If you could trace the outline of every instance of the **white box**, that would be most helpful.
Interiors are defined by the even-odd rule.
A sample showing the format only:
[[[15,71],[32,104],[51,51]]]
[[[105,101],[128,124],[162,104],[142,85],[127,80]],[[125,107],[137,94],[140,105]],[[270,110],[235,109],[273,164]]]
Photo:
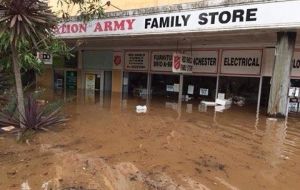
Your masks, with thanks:
[[[290,102],[288,108],[289,112],[297,112],[298,110],[298,102]]]
[[[224,100],[225,98],[225,93],[218,93],[218,99]]]
[[[231,100],[221,99],[216,99],[216,104],[219,105],[223,105],[223,106],[227,105],[231,105],[232,103],[232,101]]]

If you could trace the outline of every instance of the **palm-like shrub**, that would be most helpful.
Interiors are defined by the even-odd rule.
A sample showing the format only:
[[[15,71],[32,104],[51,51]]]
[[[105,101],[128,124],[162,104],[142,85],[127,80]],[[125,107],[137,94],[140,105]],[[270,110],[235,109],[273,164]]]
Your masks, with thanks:
[[[20,114],[16,108],[16,103],[13,99],[7,107],[0,112],[0,127],[7,126],[13,126],[17,128],[21,135],[23,135],[29,132],[31,133],[43,130],[46,131],[50,128],[56,126],[64,124],[68,119],[61,113],[62,104],[58,102],[42,105],[38,102],[36,96],[32,95],[29,95],[25,102],[25,114]],[[19,114],[22,118],[20,120]]]

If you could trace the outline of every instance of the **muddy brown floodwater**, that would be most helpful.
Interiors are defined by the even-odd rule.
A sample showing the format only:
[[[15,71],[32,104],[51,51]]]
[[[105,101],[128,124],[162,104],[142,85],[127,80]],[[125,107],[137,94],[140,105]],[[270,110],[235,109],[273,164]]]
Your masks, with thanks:
[[[87,97],[74,99],[67,97],[68,102],[65,107],[65,111],[71,118],[68,124],[50,132],[37,134],[30,145],[22,144],[17,144],[12,136],[0,133],[0,190],[28,189],[39,190],[61,189],[138,190],[156,189],[165,190],[263,190],[267,189],[274,190],[296,190],[300,188],[300,119],[298,115],[290,117],[287,121],[270,119],[262,114],[258,115],[252,107],[233,107],[222,112],[217,112],[211,107],[206,108],[201,106],[195,101],[191,103],[182,103],[180,112],[178,104],[167,99],[152,99],[148,104],[148,112],[144,114],[136,114],[135,105],[147,103],[146,101],[135,98],[121,100],[119,93],[108,97],[94,98],[92,94]],[[45,99],[58,99],[53,95],[48,95]]]

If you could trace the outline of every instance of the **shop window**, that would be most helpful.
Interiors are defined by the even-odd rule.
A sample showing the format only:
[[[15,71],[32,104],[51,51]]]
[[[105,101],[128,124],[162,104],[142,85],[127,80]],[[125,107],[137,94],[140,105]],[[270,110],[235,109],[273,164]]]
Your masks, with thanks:
[[[201,100],[214,101],[215,97],[216,89],[216,82],[217,78],[216,77],[204,76],[184,76],[183,91],[183,96],[189,98],[187,99],[196,100]]]
[[[129,96],[133,97],[137,97],[146,98],[147,94],[147,73],[143,73],[131,72],[124,75],[123,83],[124,87],[124,92]]]
[[[219,89],[219,93],[225,93],[225,99],[232,98],[234,103],[236,101],[238,102],[243,101],[242,105],[247,104],[257,104],[259,85],[259,78],[249,77],[220,77]]]
[[[152,93],[152,97],[162,97],[171,99],[178,100],[179,88],[179,75],[175,75],[157,74],[153,74],[152,77],[152,83],[151,87]]]

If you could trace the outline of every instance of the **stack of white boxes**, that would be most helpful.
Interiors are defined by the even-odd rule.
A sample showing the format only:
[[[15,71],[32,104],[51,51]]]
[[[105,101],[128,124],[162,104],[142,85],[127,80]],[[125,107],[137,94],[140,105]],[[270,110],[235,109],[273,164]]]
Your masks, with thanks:
[[[300,96],[300,88],[296,87],[291,87],[289,90],[289,96],[290,100],[288,108],[289,112],[300,112],[299,102]]]

